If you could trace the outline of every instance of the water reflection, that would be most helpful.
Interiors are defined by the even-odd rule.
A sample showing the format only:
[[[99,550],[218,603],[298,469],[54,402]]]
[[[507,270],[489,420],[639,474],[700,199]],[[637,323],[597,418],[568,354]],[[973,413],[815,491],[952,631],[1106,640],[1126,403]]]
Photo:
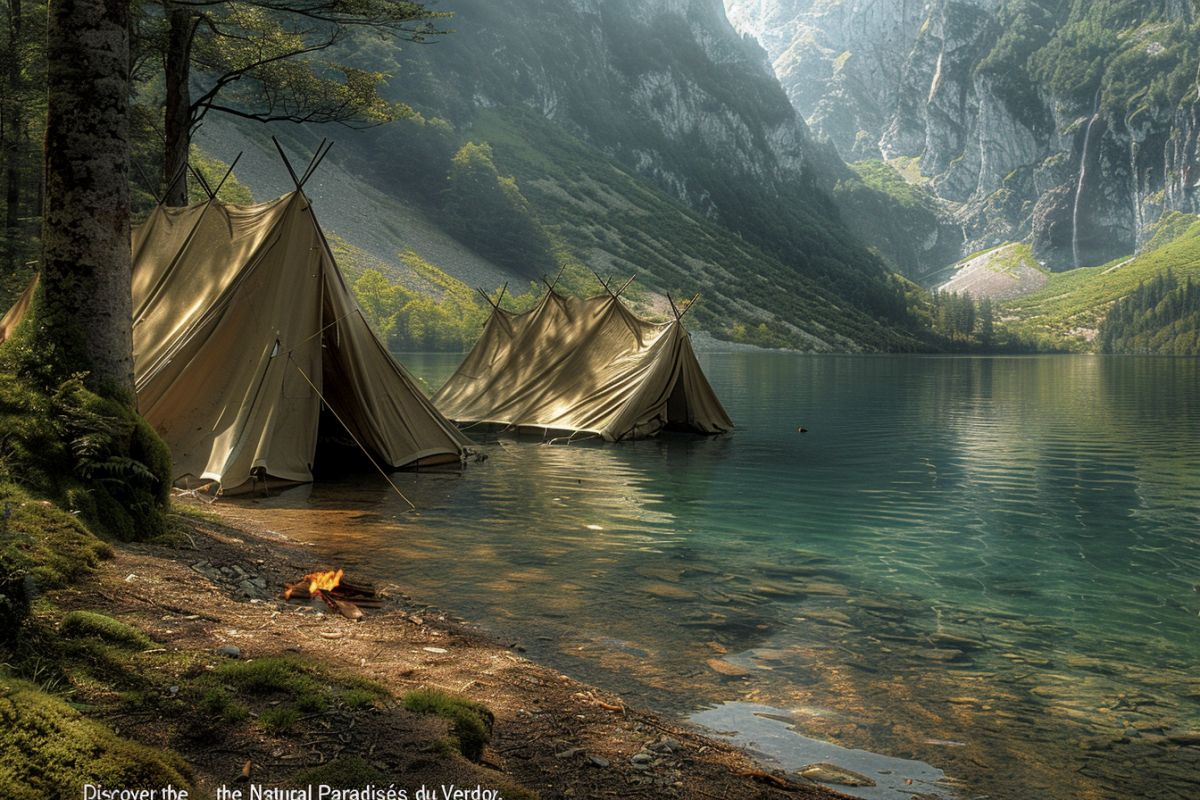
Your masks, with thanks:
[[[741,354],[702,354],[703,367],[739,426],[733,436],[710,439],[676,436],[619,445],[552,447],[525,440],[496,439],[482,445],[490,459],[459,474],[399,474],[396,481],[421,510],[411,515],[382,481],[356,475],[235,508],[316,545],[324,557],[403,584],[412,594],[486,623],[545,661],[657,707],[684,713],[707,701],[748,700],[785,709],[808,735],[930,763],[996,797],[1156,796],[1195,795],[1199,750],[1170,739],[1200,728],[1200,593],[1200,371],[1195,360],[1098,358],[894,358]],[[406,358],[433,385],[454,369],[453,357]]]

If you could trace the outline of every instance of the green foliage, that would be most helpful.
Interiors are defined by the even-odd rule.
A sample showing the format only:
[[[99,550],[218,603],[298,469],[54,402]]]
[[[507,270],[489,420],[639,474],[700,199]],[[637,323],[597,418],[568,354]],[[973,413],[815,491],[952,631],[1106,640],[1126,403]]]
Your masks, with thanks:
[[[84,717],[61,700],[24,681],[0,677],[0,785],[12,800],[81,797],[84,782],[114,787],[165,787],[190,788],[189,770],[181,758],[169,751],[144,746],[119,737],[106,725]]]
[[[85,387],[81,376],[72,376],[46,394],[39,379],[40,362],[19,336],[5,344],[3,354],[19,371],[0,370],[0,480],[15,481],[80,513],[110,535],[126,540],[159,536],[166,530],[165,509],[170,491],[171,454],[154,430],[124,402],[95,394]]]
[[[445,719],[450,723],[450,730],[457,747],[463,755],[477,762],[482,756],[484,748],[491,739],[494,716],[491,711],[481,704],[463,697],[432,689],[419,689],[408,693],[400,700],[403,707],[415,713],[436,715]]]
[[[849,164],[855,175],[837,181],[832,192],[852,231],[866,243],[886,254],[895,269],[910,276],[919,276],[932,264],[940,264],[957,256],[960,237],[951,227],[944,225],[938,201],[925,187],[908,182],[891,164],[877,160],[866,160]],[[931,236],[939,238],[939,245],[929,252],[920,245]]]
[[[976,331],[977,311],[974,299],[969,293],[943,292],[934,292],[931,298],[931,315],[935,332],[953,341],[970,341]]]
[[[1164,246],[1186,235],[1200,219],[1200,215],[1174,211],[1170,211],[1163,214],[1157,222],[1150,228],[1149,235],[1141,248],[1142,252],[1149,252]]]
[[[1189,274],[1181,283],[1169,269],[1164,273],[1158,273],[1150,283],[1142,282],[1134,293],[1117,301],[1112,307],[1100,327],[1097,341],[1100,352],[1152,355],[1200,356],[1200,286]]]
[[[448,228],[461,240],[493,260],[531,278],[556,268],[550,240],[512,176],[501,175],[495,166],[491,145],[466,142],[451,159],[444,206]]]
[[[383,34],[419,40],[433,33],[431,21],[447,15],[432,12],[417,3],[364,0],[323,8],[243,0],[219,0],[195,7],[205,24],[198,26],[191,50],[192,69],[204,76],[204,89],[194,101],[196,114],[200,117],[213,110],[264,121],[335,122],[365,125],[384,123],[411,113],[407,105],[386,100],[378,91],[388,74],[319,55],[340,42],[353,27],[376,30]]]
[[[291,731],[300,720],[300,713],[298,709],[290,706],[279,706],[262,711],[258,719],[259,725],[267,732],[274,735],[280,735]]]
[[[1005,0],[998,10],[999,35],[986,56],[978,62],[974,72],[988,78],[1010,112],[1030,130],[1047,130],[1053,124],[1038,95],[1038,86],[1030,76],[1030,60],[1052,37],[1057,25],[1062,22],[1062,3],[1051,0]]]
[[[463,351],[473,346],[492,310],[476,292],[409,250],[398,257],[410,272],[413,287],[391,282],[376,268],[363,269],[351,284],[366,319],[378,336],[392,347],[400,349],[432,351]],[[536,288],[532,286],[526,294],[514,295],[506,292],[502,305],[510,309],[524,310],[536,301]]]
[[[195,145],[191,145],[188,163],[204,178],[214,191],[228,172],[229,165],[205,153]],[[221,202],[248,205],[255,201],[249,188],[239,181],[236,174],[230,173],[218,194]],[[206,201],[208,197],[196,181],[191,181],[189,185],[189,202],[196,203]]]
[[[1050,274],[1047,283],[1037,292],[1002,303],[1000,311],[1010,329],[1026,338],[1046,342],[1054,347],[1082,351],[1094,350],[1093,338],[1110,306],[1118,300],[1136,292],[1140,284],[1153,282],[1156,276],[1169,270],[1180,280],[1200,280],[1200,222],[1194,221],[1180,234],[1184,220],[1172,218],[1162,230],[1166,243],[1128,258],[1117,259],[1108,264]]]
[[[384,150],[388,156],[384,159],[360,156],[351,162],[351,166],[363,175],[378,175],[380,183],[398,192],[414,196],[428,205],[437,206],[441,201],[451,167],[451,160],[459,148],[457,133],[449,121],[435,116],[427,117],[415,112],[391,123],[365,134],[372,143],[372,150]]]
[[[553,234],[574,257],[606,274],[638,274],[638,283],[656,292],[702,293],[702,303],[688,316],[691,323],[727,338],[738,323],[750,330],[764,324],[787,346],[805,349],[850,349],[913,350],[922,347],[908,313],[904,289],[889,274],[863,284],[844,272],[847,296],[839,297],[827,282],[775,256],[653,188],[539,116],[521,112],[486,112],[478,116],[472,133],[491,144],[496,162],[516,176]],[[797,243],[796,252],[834,272],[842,268],[832,251],[816,239]],[[895,312],[905,318],[905,327],[860,310],[877,288],[889,297]],[[764,214],[774,214],[787,203],[782,203]],[[814,218],[812,232],[815,237],[819,228]]]
[[[1128,126],[1141,126],[1169,116],[1190,93],[1195,100],[1196,72],[1200,59],[1200,24],[1189,25],[1183,22],[1164,22],[1147,24],[1123,35],[1120,48],[1107,63],[1102,90],[1104,112],[1113,120],[1122,120]]]
[[[258,658],[251,661],[232,660],[224,663],[213,673],[217,679],[241,692],[257,695],[270,694],[284,694],[297,699],[321,698],[321,688],[315,668],[300,659],[288,657]],[[312,699],[312,703],[320,705],[322,700]]]
[[[154,643],[138,630],[105,615],[89,611],[77,610],[65,615],[60,625],[62,635],[73,638],[89,637],[98,639],[118,646],[136,649],[150,649]]]
[[[1101,3],[1076,0],[1048,43],[1029,58],[1030,74],[1046,90],[1075,103],[1079,107],[1089,107],[1094,96],[1100,96],[1103,110],[1111,121],[1137,125],[1139,114],[1160,117],[1176,108],[1189,94],[1194,94],[1196,68],[1200,60],[1200,21],[1174,19],[1166,7],[1149,7],[1139,0],[1107,0]]]

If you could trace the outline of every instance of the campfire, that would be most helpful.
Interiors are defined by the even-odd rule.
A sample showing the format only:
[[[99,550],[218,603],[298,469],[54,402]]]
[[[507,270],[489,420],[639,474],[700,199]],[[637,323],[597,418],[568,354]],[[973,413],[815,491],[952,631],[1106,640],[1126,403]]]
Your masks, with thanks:
[[[284,600],[320,600],[330,609],[349,619],[356,620],[361,619],[363,615],[362,608],[379,608],[383,604],[373,587],[363,584],[353,584],[344,580],[344,569],[311,572],[298,581],[286,586],[282,595]]]

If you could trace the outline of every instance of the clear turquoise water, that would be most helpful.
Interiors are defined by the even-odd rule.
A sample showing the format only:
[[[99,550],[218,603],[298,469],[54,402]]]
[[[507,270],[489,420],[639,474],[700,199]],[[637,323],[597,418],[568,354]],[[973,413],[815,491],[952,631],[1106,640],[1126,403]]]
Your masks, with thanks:
[[[1200,748],[1185,743],[1200,719],[1200,363],[1183,359],[1064,357],[984,358],[821,356],[757,353],[701,354],[703,365],[739,429],[716,440],[673,435],[631,444],[548,446],[524,438],[485,441],[488,460],[459,474],[400,474],[396,481],[421,509],[411,515],[380,481],[358,475],[251,502],[276,529],[316,542],[324,558],[402,585],[426,602],[452,610],[527,648],[531,656],[663,710],[683,715],[730,700],[767,705],[803,735],[929,763],[961,782],[965,797],[1200,797]],[[408,367],[435,387],[456,366],[456,356],[403,356]]]

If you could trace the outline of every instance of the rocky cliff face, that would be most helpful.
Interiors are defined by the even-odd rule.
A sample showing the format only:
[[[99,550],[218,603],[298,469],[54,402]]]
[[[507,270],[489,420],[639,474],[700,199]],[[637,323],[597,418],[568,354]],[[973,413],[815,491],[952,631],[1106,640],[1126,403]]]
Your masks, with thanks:
[[[1029,239],[1038,258],[1055,269],[1102,262],[1134,250],[1163,211],[1200,212],[1200,168],[1197,164],[1200,28],[1195,0],[1066,4],[1040,0],[726,0],[730,20],[765,46],[790,99],[818,135],[827,137],[847,160],[882,158],[899,165],[916,161],[922,179],[949,207],[965,236],[964,253],[1012,240]]]
[[[877,319],[905,317],[902,295],[879,257],[865,248],[847,227],[831,194],[837,181],[856,179],[829,146],[815,142],[773,73],[765,51],[753,38],[735,31],[720,0],[456,0],[454,34],[432,45],[407,48],[400,56],[396,94],[428,114],[448,118],[467,139],[481,109],[521,110],[542,116],[636,174],[647,178],[692,208],[806,276],[819,281]]]
[[[456,33],[419,54],[430,62],[437,86],[425,96],[426,104],[449,113],[453,121],[468,124],[473,109],[524,106],[535,110],[651,178],[694,207],[719,216],[720,183],[731,178],[752,181],[773,193],[796,183],[805,171],[812,144],[806,127],[773,76],[761,46],[732,29],[720,0],[461,0],[454,5]],[[411,100],[411,87],[404,86],[403,95]]]

